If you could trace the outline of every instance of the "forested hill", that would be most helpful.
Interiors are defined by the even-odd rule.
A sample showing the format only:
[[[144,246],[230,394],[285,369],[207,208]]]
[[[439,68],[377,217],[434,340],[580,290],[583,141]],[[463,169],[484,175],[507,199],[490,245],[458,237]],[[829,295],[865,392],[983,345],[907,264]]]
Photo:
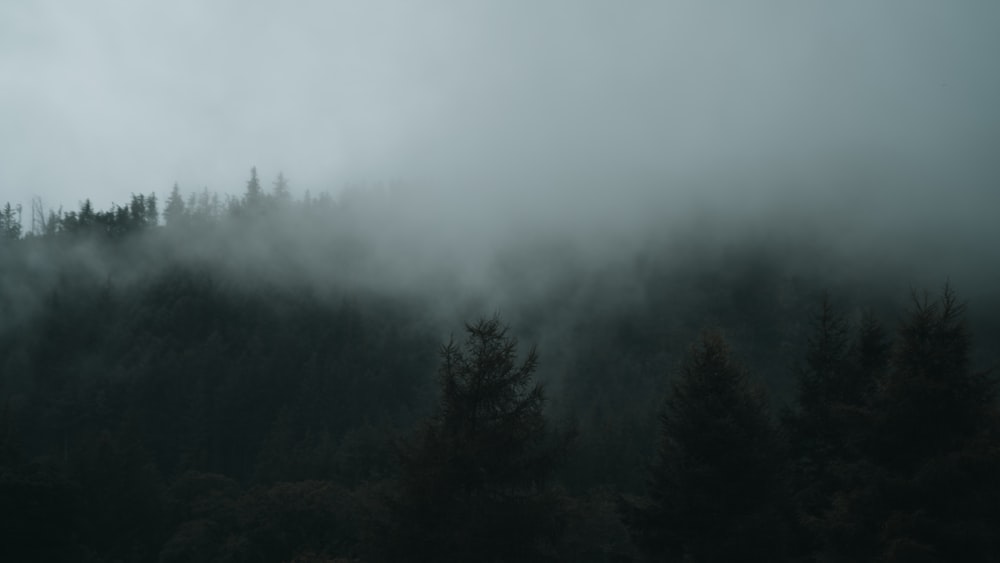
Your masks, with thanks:
[[[411,210],[414,193],[394,188],[358,189],[339,197],[292,197],[283,175],[265,190],[254,170],[241,197],[220,197],[209,192],[133,195],[129,203],[99,211],[87,200],[72,212],[34,209],[29,224],[11,203],[0,211],[0,457],[0,559],[15,561],[501,561],[788,560],[997,560],[1000,552],[1000,430],[993,376],[983,371],[998,360],[998,296],[968,279],[975,302],[944,286],[951,272],[941,271],[929,295],[889,268],[849,258],[817,234],[719,233],[662,226],[603,241],[563,232],[492,238],[471,221],[440,224]]]

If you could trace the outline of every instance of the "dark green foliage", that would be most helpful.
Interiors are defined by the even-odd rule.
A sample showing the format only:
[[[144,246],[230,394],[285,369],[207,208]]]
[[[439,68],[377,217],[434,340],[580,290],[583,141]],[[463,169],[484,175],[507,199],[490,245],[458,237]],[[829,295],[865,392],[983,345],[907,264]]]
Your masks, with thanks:
[[[81,240],[96,238],[119,240],[131,234],[143,231],[159,225],[159,214],[156,195],[133,194],[128,205],[113,205],[111,209],[104,211],[95,210],[89,199],[82,203],[78,212],[50,213],[48,220],[44,222],[42,233],[49,236],[60,234]]]
[[[863,479],[868,469],[862,452],[870,426],[870,411],[868,405],[872,392],[886,367],[888,346],[880,324],[870,311],[864,315],[856,337],[852,338],[848,323],[833,306],[828,295],[824,294],[814,320],[805,355],[805,365],[797,370],[798,392],[796,410],[784,413],[783,420],[790,446],[792,487],[800,514],[800,541],[797,549],[808,551],[831,540],[832,535],[845,534],[831,516],[838,509],[833,504],[838,492],[856,486],[855,479]],[[871,540],[860,536],[849,541],[837,540],[843,544],[859,545]]]
[[[264,194],[257,175],[256,167],[251,167],[251,177],[246,183],[245,201],[248,206],[258,205]]]
[[[637,540],[654,560],[680,560],[688,558],[698,561],[776,560],[782,557],[785,547],[784,465],[780,438],[771,421],[765,399],[749,380],[745,368],[734,360],[725,341],[718,332],[705,332],[697,345],[692,347],[674,384],[661,419],[663,432],[659,454],[650,479],[648,504],[634,507],[632,521]]]
[[[437,413],[413,444],[404,449],[399,498],[390,533],[387,557],[391,560],[430,561],[468,561],[486,557],[494,561],[538,561],[552,556],[551,543],[559,532],[555,499],[546,484],[560,450],[546,435],[542,387],[531,380],[538,361],[534,348],[518,363],[516,341],[496,317],[466,326],[468,338],[462,347],[451,341],[441,349],[441,405]]]
[[[869,396],[874,389],[876,382],[880,380],[888,366],[891,346],[887,332],[882,324],[871,310],[866,310],[863,316],[850,352],[855,377],[849,382],[847,398],[856,402],[860,402]]]
[[[268,487],[256,487],[242,493],[237,484],[217,474],[188,473],[179,478],[169,492],[175,520],[173,532],[163,544],[158,556],[161,562],[228,561],[250,562],[263,561],[290,561],[302,554],[348,555],[355,550],[358,539],[358,522],[352,518],[359,512],[351,492],[328,481],[304,481],[278,484]]]
[[[900,326],[897,346],[892,354],[891,370],[879,389],[875,402],[880,439],[893,445],[888,448],[879,448],[884,454],[882,461],[893,467],[911,468],[921,460],[953,450],[981,429],[984,419],[995,407],[995,385],[985,374],[972,370],[969,359],[971,340],[963,318],[965,306],[958,302],[951,288],[946,288],[940,300],[933,302],[915,296],[909,318]]]
[[[79,508],[78,493],[73,484],[58,468],[49,463],[8,462],[0,462],[0,527],[4,539],[0,544],[0,559],[7,561],[62,561],[79,560],[82,551],[76,542],[79,530],[75,516]]]
[[[847,364],[849,343],[847,325],[843,318],[834,311],[828,295],[824,295],[821,302],[821,309],[814,322],[816,327],[809,339],[806,357],[806,368],[799,377],[800,385],[798,401],[803,410],[811,413],[834,401],[847,401],[858,402],[857,392],[851,382],[844,381],[848,374]]]
[[[5,241],[16,240],[20,238],[22,233],[22,224],[21,215],[22,209],[20,205],[12,206],[8,201],[0,211],[0,241]]]
[[[971,339],[964,318],[965,307],[947,286],[938,301],[915,297],[908,318],[901,324],[889,371],[872,400],[873,440],[868,454],[885,472],[884,488],[879,492],[882,520],[880,543],[883,556],[890,560],[904,561],[910,552],[923,552],[941,560],[990,561],[1000,557],[1000,490],[996,477],[1000,472],[1000,431],[994,381],[970,366]]]
[[[78,451],[72,454],[70,472],[73,482],[79,487],[76,529],[85,538],[83,542],[88,549],[112,560],[146,560],[155,555],[149,551],[162,541],[162,517],[161,480],[155,466],[136,436],[134,429],[126,427],[115,436],[106,431],[84,442]]]
[[[895,345],[890,350],[883,330],[868,314],[863,318],[855,342],[835,373],[834,391],[813,401],[800,400],[801,411],[788,418],[796,460],[797,497],[805,526],[813,533],[814,548],[829,556],[852,560],[881,558],[888,561],[930,560],[991,561],[1000,555],[1000,547],[994,530],[1000,529],[1000,500],[996,476],[1000,470],[1000,455],[994,385],[985,375],[971,369],[969,360],[970,340],[963,318],[964,308],[948,287],[938,302],[915,297],[911,311],[900,325]],[[817,323],[817,334],[822,335],[828,325]]]
[[[995,359],[996,311],[977,300],[975,326],[981,345],[974,356],[963,307],[948,289],[940,300],[916,299],[891,342],[874,313],[842,316],[825,298],[810,330],[804,330],[821,277],[804,276],[806,254],[784,255],[785,247],[748,243],[708,249],[701,243],[650,248],[596,269],[575,243],[527,244],[497,261],[491,287],[517,299],[503,305],[524,339],[542,342],[547,362],[539,367],[533,350],[519,356],[513,334],[494,318],[468,326],[468,341],[441,349],[439,409],[403,448],[398,444],[434,407],[435,342],[453,322],[495,304],[492,295],[468,296],[446,270],[411,283],[372,275],[387,241],[366,238],[371,224],[402,217],[386,195],[292,199],[283,174],[265,194],[254,169],[244,195],[222,199],[205,189],[183,198],[176,186],[162,207],[155,195],[133,195],[127,204],[100,211],[88,199],[69,214],[33,208],[33,231],[22,237],[17,205],[0,208],[0,528],[0,561],[106,561],[557,560],[607,562],[688,558],[692,560],[920,560],[993,561],[1000,558],[1000,423],[993,380],[972,367]],[[773,395],[793,402],[776,434],[764,399],[732,355],[745,359]],[[843,302],[871,304],[883,319],[897,313],[895,303],[873,285],[836,292]],[[723,327],[733,350],[716,334],[704,335],[675,379],[662,376],[706,322]],[[549,419],[574,429],[574,443],[550,429]],[[786,366],[803,361],[792,378]]]

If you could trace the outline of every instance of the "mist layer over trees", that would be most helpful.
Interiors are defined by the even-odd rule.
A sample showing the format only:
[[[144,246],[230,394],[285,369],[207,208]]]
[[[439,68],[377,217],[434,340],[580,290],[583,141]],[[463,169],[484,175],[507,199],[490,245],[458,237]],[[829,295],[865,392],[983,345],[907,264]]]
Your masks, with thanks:
[[[253,170],[240,197],[222,197],[207,190],[132,195],[128,204],[98,210],[88,199],[71,212],[7,204],[0,212],[0,528],[5,530],[0,558],[13,561],[809,561],[995,561],[1000,553],[1000,423],[994,375],[998,331],[996,290],[966,267],[957,275],[916,248],[904,253],[921,266],[900,268],[871,249],[851,252],[829,232],[803,225],[769,229],[711,213],[650,212],[632,228],[586,236],[576,229],[484,222],[418,188],[369,186],[340,194],[296,197],[282,174],[269,185]]]

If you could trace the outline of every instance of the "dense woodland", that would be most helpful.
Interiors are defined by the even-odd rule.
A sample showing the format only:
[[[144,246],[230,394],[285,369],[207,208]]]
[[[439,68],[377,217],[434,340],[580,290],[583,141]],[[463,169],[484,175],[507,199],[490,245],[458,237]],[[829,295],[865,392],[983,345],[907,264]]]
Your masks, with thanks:
[[[909,290],[909,280],[834,275],[840,264],[820,251],[738,237],[731,243],[694,231],[679,241],[655,237],[598,265],[576,252],[571,240],[529,240],[475,260],[486,283],[467,284],[430,251],[408,247],[419,233],[392,229],[411,196],[388,189],[357,190],[340,197],[292,197],[282,175],[266,190],[254,170],[242,196],[222,198],[206,190],[185,196],[176,185],[167,196],[133,195],[129,203],[98,211],[88,200],[71,212],[4,206],[0,216],[0,561],[595,561],[1000,561],[1000,420],[994,375],[998,312],[989,297],[967,303],[942,271],[938,288]]]

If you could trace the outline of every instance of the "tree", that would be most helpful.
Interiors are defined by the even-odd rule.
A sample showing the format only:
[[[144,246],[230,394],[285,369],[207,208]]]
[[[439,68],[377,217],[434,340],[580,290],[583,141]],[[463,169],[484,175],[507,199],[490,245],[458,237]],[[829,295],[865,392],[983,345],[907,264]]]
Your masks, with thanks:
[[[279,172],[277,179],[273,182],[273,194],[275,199],[282,204],[288,204],[291,200],[291,196],[288,185],[288,182],[283,173],[284,172]]]
[[[63,223],[63,214],[61,206],[58,211],[49,210],[47,219],[44,223],[44,227],[43,234],[50,237],[55,235],[62,227]]]
[[[451,341],[441,349],[440,385],[442,393],[439,411],[427,424],[418,440],[403,450],[399,498],[395,508],[395,528],[388,555],[389,559],[419,561],[528,561],[544,559],[545,545],[557,532],[556,507],[546,483],[562,446],[547,439],[543,388],[531,380],[539,360],[533,347],[518,364],[517,343],[497,316],[465,326],[469,337],[462,347]]]
[[[245,203],[248,207],[253,208],[259,207],[263,203],[264,195],[257,173],[256,167],[251,167],[251,178],[246,182]]]
[[[799,375],[799,386],[798,401],[803,410],[814,411],[845,391],[842,379],[845,373],[848,355],[849,343],[847,324],[843,318],[834,308],[828,295],[824,294],[821,299],[820,310],[814,321],[814,330],[809,338],[806,356],[806,367]]]
[[[780,438],[772,424],[765,398],[751,383],[744,367],[732,358],[727,344],[718,332],[710,331],[703,334],[699,343],[690,349],[661,416],[662,434],[659,454],[651,472],[648,504],[631,509],[630,519],[636,541],[656,560],[732,561],[741,560],[775,560],[781,557],[784,547],[784,521],[783,466]]]
[[[215,218],[218,214],[217,209],[217,194],[210,193],[207,187],[203,187],[202,191],[198,195],[196,208],[191,212],[202,221],[208,221]]]
[[[890,352],[880,328],[864,323],[855,350],[857,367],[874,375],[874,384],[861,409],[860,420],[848,434],[856,436],[858,461],[834,469],[841,475],[821,524],[825,548],[841,559],[899,561],[996,561],[1000,555],[1000,540],[994,530],[1000,529],[1000,487],[995,475],[1000,474],[1000,417],[996,406],[995,381],[972,369],[969,354],[972,339],[964,321],[965,304],[960,303],[949,286],[937,301],[914,295],[911,308],[901,324]],[[843,419],[834,419],[835,426],[844,428]]]
[[[185,215],[185,203],[180,191],[177,183],[174,183],[170,194],[167,200],[163,215],[165,221],[168,226],[175,226],[181,222]]]
[[[16,240],[20,238],[22,233],[22,226],[21,215],[22,209],[20,205],[13,206],[8,202],[0,211],[0,239],[7,240]]]
[[[857,481],[868,479],[872,469],[862,453],[870,431],[871,413],[868,402],[879,376],[884,373],[888,346],[882,326],[870,311],[864,316],[856,337],[852,339],[847,323],[833,306],[828,295],[824,294],[814,321],[805,356],[805,365],[796,373],[798,382],[797,409],[783,415],[790,447],[792,484],[799,516],[802,550],[829,549],[829,544],[842,544],[834,549],[849,558],[862,556],[856,550],[871,543],[870,535],[846,530],[832,503],[854,487]]]
[[[94,210],[93,205],[88,197],[81,205],[78,215],[79,224],[81,228],[89,230],[96,221],[96,211]]]
[[[155,193],[151,193],[146,197],[145,218],[145,224],[148,226],[158,226],[160,216],[158,208],[158,201]]]
[[[867,310],[863,315],[850,351],[850,358],[855,374],[849,396],[854,398],[867,397],[874,389],[874,385],[884,374],[888,366],[891,347],[889,337],[883,325],[871,310]]]
[[[891,369],[875,395],[875,410],[879,414],[877,427],[882,445],[874,449],[887,465],[906,469],[928,457],[952,451],[978,430],[996,407],[995,383],[985,374],[972,369],[970,359],[971,337],[964,319],[965,305],[959,302],[953,290],[946,286],[939,301],[930,301],[926,295],[913,297],[913,305],[909,316],[899,329],[898,344],[891,354]]]

